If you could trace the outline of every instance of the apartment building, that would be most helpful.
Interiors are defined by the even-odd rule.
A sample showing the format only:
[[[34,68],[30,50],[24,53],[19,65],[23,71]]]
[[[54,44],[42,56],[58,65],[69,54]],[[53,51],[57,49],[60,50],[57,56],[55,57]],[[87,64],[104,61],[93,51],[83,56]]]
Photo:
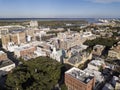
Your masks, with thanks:
[[[95,82],[95,77],[94,76],[87,73],[82,70],[81,70],[77,68],[74,67],[69,70],[65,72],[65,83],[68,89],[69,90],[92,90],[94,88]]]

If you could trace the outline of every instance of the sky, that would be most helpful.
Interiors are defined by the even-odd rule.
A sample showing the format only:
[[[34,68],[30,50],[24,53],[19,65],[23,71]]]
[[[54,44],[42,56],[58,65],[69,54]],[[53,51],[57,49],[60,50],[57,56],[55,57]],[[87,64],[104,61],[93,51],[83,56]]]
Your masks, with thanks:
[[[120,17],[120,0],[0,0],[0,18],[99,18],[103,17],[107,18]]]

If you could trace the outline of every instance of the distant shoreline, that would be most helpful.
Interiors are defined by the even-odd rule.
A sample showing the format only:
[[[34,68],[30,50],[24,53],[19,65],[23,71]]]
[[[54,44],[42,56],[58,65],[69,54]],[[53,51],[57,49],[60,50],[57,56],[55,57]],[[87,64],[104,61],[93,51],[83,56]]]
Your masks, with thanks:
[[[0,21],[28,21],[32,20],[43,21],[86,21],[90,23],[94,23],[99,21],[98,20],[99,18],[4,18],[0,18]],[[114,18],[101,18],[99,19],[110,19],[108,20],[113,19],[114,19]],[[116,18],[115,19],[119,19],[120,19],[120,18]]]
[[[99,20],[95,18],[0,18],[0,21],[20,21],[18,22],[25,21],[35,20],[40,21],[86,21],[90,23],[93,22],[97,22]]]

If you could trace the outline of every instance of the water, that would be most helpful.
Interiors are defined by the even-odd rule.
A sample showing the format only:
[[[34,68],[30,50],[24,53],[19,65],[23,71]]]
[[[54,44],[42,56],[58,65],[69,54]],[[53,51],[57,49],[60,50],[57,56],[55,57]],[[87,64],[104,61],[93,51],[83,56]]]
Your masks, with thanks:
[[[90,22],[88,23],[93,23],[98,21],[98,19],[94,18],[0,18],[0,20],[2,20],[6,21],[4,20],[9,21],[25,21],[32,20],[45,21],[77,21],[84,20]]]

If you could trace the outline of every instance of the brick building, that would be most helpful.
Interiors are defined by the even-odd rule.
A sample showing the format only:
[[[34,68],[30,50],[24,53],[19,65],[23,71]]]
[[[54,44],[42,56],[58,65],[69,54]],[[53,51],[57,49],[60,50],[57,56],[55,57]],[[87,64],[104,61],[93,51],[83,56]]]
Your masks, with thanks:
[[[94,88],[95,82],[95,77],[77,68],[73,67],[73,68],[65,72],[65,83],[68,89],[69,90],[92,90]]]

